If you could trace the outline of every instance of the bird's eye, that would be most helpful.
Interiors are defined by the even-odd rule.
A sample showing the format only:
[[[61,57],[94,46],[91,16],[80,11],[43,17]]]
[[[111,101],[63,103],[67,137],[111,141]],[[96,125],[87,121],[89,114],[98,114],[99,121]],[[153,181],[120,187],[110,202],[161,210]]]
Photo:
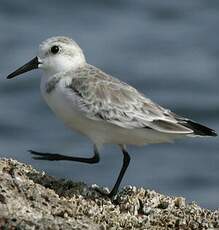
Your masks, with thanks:
[[[54,46],[51,47],[51,53],[56,54],[59,52],[59,46],[54,45]]]

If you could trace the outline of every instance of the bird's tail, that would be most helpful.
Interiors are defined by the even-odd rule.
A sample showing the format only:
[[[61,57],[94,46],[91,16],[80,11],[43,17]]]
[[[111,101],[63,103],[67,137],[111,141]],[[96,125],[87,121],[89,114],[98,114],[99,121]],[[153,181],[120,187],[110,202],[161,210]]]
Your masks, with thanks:
[[[193,130],[194,134],[193,132],[194,135],[203,136],[217,136],[217,135],[216,131],[203,125],[187,119],[183,120],[184,119],[180,120],[182,119],[178,120],[178,123],[183,126],[192,130]]]

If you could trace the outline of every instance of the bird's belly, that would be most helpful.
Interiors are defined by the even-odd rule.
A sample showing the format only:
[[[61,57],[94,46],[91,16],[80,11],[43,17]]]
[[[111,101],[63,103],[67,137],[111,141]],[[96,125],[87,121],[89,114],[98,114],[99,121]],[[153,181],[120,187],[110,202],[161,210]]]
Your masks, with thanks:
[[[80,111],[80,108],[78,108],[77,103],[74,103],[74,100],[69,100],[64,93],[63,94],[62,88],[58,87],[51,92],[49,93],[46,92],[43,87],[41,87],[41,91],[44,98],[48,105],[57,116],[62,119],[66,126],[70,127],[70,128],[87,136],[94,142],[96,143],[103,144],[106,142],[107,132],[106,128],[102,123],[102,122],[95,121],[88,118],[86,116],[84,112]]]
[[[61,118],[68,127],[81,133],[91,139],[95,144],[101,145],[106,143],[119,144],[126,144],[141,145],[149,143],[154,143],[167,142],[168,136],[161,136],[157,135],[154,131],[145,129],[129,129],[123,128],[105,121],[98,121],[90,119],[86,116],[84,112],[80,111],[76,103],[66,98],[61,89],[58,88],[53,90],[54,91],[49,93],[42,91],[43,96],[45,100],[49,106],[58,117]]]
[[[44,97],[49,106],[59,118],[61,118],[67,126],[76,131],[88,137],[95,143],[99,145],[106,144],[106,143],[111,144],[126,144],[141,145],[149,143],[154,143],[167,142],[166,138],[160,137],[162,138],[157,139],[157,135],[153,131],[141,129],[126,129],[109,123],[104,121],[97,121],[89,119],[73,105],[61,95],[55,93]]]

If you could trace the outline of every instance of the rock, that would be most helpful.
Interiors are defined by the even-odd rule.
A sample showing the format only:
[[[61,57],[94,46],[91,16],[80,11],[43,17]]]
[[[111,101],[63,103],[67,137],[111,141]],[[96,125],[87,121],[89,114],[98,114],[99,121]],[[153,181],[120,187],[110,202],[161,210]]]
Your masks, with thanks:
[[[0,159],[0,229],[91,229],[102,229],[100,230],[109,229],[215,229],[219,228],[219,211],[211,211],[200,207],[194,203],[188,204],[183,197],[169,197],[149,190],[129,186],[125,188],[118,194],[117,199],[113,202],[109,199],[100,195],[94,188],[101,189],[96,185],[90,187],[83,183],[77,183],[67,180],[54,178],[36,170],[30,166],[23,164],[11,159]]]

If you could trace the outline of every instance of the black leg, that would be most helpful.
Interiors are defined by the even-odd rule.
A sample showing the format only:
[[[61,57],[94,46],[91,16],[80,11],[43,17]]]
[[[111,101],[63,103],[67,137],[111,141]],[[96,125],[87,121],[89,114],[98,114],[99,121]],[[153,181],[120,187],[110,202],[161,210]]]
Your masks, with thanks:
[[[99,153],[97,148],[94,144],[94,156],[90,158],[74,157],[59,154],[51,153],[44,153],[31,150],[29,150],[30,153],[34,155],[33,159],[40,160],[57,161],[63,160],[70,161],[74,161],[86,163],[92,164],[94,163],[98,163],[100,159],[99,157]]]
[[[120,172],[116,182],[113,188],[109,194],[107,196],[111,198],[112,198],[117,194],[120,184],[127,169],[130,161],[130,157],[127,151],[124,147],[122,147],[123,157],[123,164]]]

